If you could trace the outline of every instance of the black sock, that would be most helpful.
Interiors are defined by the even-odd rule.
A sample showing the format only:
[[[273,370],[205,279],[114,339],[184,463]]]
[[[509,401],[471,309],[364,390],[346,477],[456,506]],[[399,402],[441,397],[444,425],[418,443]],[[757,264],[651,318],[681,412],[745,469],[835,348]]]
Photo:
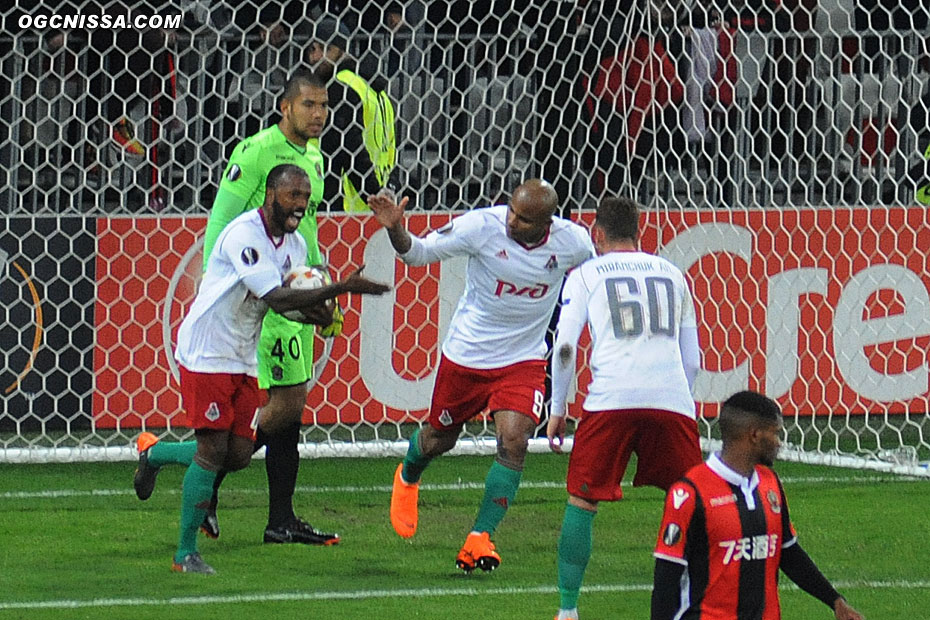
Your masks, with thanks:
[[[219,488],[226,476],[229,472],[224,469],[218,472],[214,480],[213,489],[213,493],[210,502],[210,508],[215,512],[218,504],[218,492]]]
[[[256,430],[255,440],[253,446],[253,454],[259,451],[263,447],[267,446],[270,438],[270,436],[262,430],[260,426]]]
[[[269,516],[268,523],[269,527],[276,527],[289,523],[294,517],[292,499],[295,489],[299,464],[298,446],[300,435],[300,424],[296,423],[273,436],[267,436],[267,447],[265,461],[269,492]]]
[[[213,485],[213,493],[210,502],[211,508],[215,511],[218,505],[218,491],[223,481],[228,473],[228,470],[223,469],[218,472]],[[256,438],[253,447],[253,454],[267,444],[268,437],[260,428],[257,429]]]

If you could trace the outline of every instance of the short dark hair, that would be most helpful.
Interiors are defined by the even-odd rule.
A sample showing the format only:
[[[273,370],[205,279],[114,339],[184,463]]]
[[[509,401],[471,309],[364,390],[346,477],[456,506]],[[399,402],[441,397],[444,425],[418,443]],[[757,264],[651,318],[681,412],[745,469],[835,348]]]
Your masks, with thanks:
[[[308,86],[326,89],[326,83],[308,67],[301,66],[294,70],[287,80],[282,97],[282,101],[289,100],[299,96],[301,87]]]
[[[757,392],[747,390],[738,392],[729,397],[722,405],[718,420],[722,438],[725,443],[738,437],[749,425],[763,423],[776,424],[782,419],[782,413],[777,403],[772,399]]]
[[[271,169],[266,178],[266,191],[269,189],[277,189],[287,177],[293,176],[309,178],[307,172],[295,164],[280,164]]]
[[[607,238],[613,241],[624,239],[635,241],[639,238],[639,205],[632,199],[625,197],[605,197],[596,209],[596,225],[602,228]]]

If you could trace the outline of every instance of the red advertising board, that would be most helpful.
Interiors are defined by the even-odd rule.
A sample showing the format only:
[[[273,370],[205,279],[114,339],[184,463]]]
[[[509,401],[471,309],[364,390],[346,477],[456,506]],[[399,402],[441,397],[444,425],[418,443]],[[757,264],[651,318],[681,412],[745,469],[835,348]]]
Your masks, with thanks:
[[[703,368],[695,386],[695,396],[704,415],[714,415],[717,403],[735,390],[752,387],[777,398],[788,414],[927,411],[930,356],[930,217],[924,209],[824,209],[816,210],[696,211],[646,214],[642,248],[664,255],[688,272],[698,311]],[[425,416],[443,320],[447,320],[461,287],[462,264],[445,264],[410,269],[394,259],[385,235],[371,217],[343,215],[320,219],[320,242],[335,274],[343,276],[365,262],[367,275],[394,283],[394,291],[384,299],[349,297],[344,334],[334,341],[330,357],[309,397],[304,421],[325,424],[421,419]],[[163,337],[165,315],[171,339],[195,290],[201,256],[190,256],[185,272],[177,272],[183,257],[204,228],[204,218],[101,219],[98,226],[95,419],[100,427],[162,426],[181,411]],[[416,214],[408,219],[414,233],[434,229],[447,222],[452,214]],[[582,394],[589,377],[583,366],[578,381]],[[594,214],[584,213],[581,219],[590,225]]]

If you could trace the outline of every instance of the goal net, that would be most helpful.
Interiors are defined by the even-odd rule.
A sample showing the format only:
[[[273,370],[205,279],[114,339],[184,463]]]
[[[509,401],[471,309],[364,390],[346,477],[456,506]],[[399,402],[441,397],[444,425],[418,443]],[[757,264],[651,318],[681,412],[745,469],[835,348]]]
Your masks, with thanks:
[[[778,400],[787,418],[784,458],[925,475],[930,457],[930,211],[917,200],[929,196],[930,90],[928,6],[923,0],[596,1],[340,2],[218,1],[77,3],[73,9],[15,0],[5,5],[0,40],[0,352],[0,461],[132,459],[131,442],[141,429],[184,439],[172,348],[178,325],[197,288],[201,261],[200,239],[225,161],[236,142],[277,121],[277,102],[288,72],[312,58],[315,45],[341,47],[370,84],[383,84],[396,112],[396,163],[403,194],[413,197],[409,223],[414,233],[436,229],[460,211],[503,201],[522,179],[542,176],[555,184],[566,216],[590,226],[598,199],[607,193],[635,196],[646,208],[642,247],[672,259],[690,278],[698,311],[703,364],[694,389],[702,433],[712,448],[718,404],[737,389],[756,389]],[[463,260],[410,269],[396,261],[384,232],[365,214],[343,212],[338,170],[327,171],[335,183],[318,212],[321,246],[335,274],[345,275],[364,262],[371,278],[395,283],[391,295],[349,300],[343,336],[317,345],[316,376],[305,413],[303,452],[310,455],[402,453],[405,438],[425,420],[441,340],[463,286]],[[481,416],[466,428],[462,451],[493,447],[493,422]],[[339,121],[346,101],[333,101],[328,136],[348,150],[359,127]],[[571,415],[578,416],[589,374],[582,355]]]

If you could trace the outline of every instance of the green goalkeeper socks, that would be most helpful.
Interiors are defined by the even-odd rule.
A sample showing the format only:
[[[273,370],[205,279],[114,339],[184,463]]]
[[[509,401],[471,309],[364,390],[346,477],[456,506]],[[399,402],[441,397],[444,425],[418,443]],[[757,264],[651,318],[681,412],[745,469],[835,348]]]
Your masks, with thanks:
[[[193,462],[193,458],[197,448],[197,442],[193,440],[184,442],[168,442],[160,441],[151,446],[148,450],[148,463],[153,466],[159,468],[166,464],[173,463],[189,466]]]
[[[558,548],[558,583],[560,595],[560,609],[576,609],[582,582],[588,561],[590,557],[592,545],[592,523],[596,513],[568,504],[566,508]]]
[[[432,457],[422,455],[420,451],[419,440],[419,429],[414,432],[409,441],[407,453],[403,462],[402,476],[404,481],[411,484],[418,482],[423,472],[432,460]]]
[[[508,468],[495,461],[489,471],[485,483],[485,494],[474,527],[472,531],[493,533],[513,501],[520,483],[522,472]]]
[[[202,467],[195,462],[191,462],[188,468],[183,481],[179,544],[175,558],[175,562],[180,562],[189,554],[197,552],[197,532],[204,518],[205,510],[208,505],[213,492],[213,484],[217,474]]]

